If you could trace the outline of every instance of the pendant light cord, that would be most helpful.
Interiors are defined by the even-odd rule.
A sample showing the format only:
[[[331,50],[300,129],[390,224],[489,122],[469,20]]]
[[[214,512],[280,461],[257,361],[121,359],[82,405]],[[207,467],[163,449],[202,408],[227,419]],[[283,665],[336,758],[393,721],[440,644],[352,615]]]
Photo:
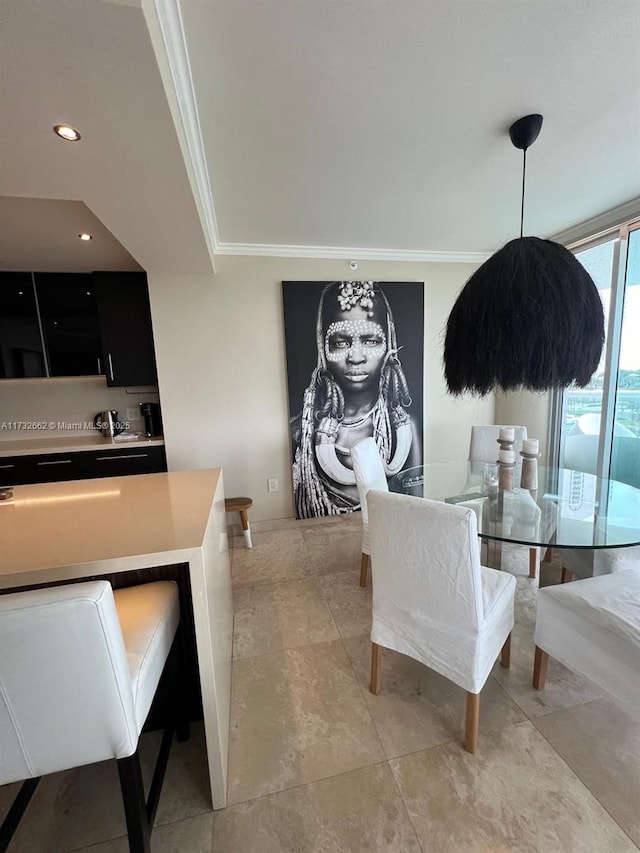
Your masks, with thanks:
[[[523,236],[524,209],[525,195],[525,187],[526,165],[526,153],[527,149],[525,147],[523,150],[523,164],[522,187],[521,206],[520,229],[520,238],[524,237]]]

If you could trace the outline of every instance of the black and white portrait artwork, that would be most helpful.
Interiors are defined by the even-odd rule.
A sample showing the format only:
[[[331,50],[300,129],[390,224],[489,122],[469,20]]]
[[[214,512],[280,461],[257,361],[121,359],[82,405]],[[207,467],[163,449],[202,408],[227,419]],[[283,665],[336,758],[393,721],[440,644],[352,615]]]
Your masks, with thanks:
[[[422,282],[335,281],[331,282],[282,282],[295,509],[297,518],[335,515],[360,509],[350,449],[365,437],[375,438],[388,480],[401,471],[422,463],[424,287]]]

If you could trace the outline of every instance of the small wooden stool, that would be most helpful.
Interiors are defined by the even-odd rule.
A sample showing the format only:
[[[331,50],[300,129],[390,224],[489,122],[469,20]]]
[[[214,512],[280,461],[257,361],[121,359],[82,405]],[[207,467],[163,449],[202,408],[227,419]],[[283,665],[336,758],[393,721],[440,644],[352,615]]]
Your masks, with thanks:
[[[243,532],[245,544],[248,549],[252,549],[252,544],[250,526],[248,518],[248,510],[252,505],[253,502],[251,498],[243,497],[225,499],[225,512],[238,512]]]

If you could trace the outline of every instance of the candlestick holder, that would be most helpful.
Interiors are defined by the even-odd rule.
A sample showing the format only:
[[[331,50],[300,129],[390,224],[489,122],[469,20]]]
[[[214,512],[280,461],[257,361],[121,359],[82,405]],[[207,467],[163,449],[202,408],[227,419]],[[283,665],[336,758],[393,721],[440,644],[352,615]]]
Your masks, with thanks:
[[[514,473],[515,463],[511,462],[499,462],[499,490],[513,490],[514,486]]]
[[[521,487],[530,490],[537,490],[538,486],[538,460],[540,453],[534,454],[519,451],[522,458]]]
[[[499,445],[499,451],[504,450],[510,451],[514,451],[515,440],[508,440],[497,438],[497,442]]]
[[[514,440],[507,440],[503,438],[498,438],[499,450],[498,458],[499,468],[499,490],[512,490],[514,486],[514,468],[516,455],[514,448]]]

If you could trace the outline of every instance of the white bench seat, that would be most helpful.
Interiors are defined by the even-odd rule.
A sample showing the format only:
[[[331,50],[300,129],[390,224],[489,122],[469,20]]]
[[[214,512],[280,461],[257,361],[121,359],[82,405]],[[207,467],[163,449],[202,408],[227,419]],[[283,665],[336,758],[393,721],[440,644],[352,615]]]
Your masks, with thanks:
[[[542,589],[538,592],[538,606],[534,639],[536,647],[572,670],[591,680],[614,698],[634,717],[640,718],[640,567]],[[541,689],[544,685],[544,670],[541,678],[534,673],[534,685]],[[536,669],[540,669],[536,653]]]

